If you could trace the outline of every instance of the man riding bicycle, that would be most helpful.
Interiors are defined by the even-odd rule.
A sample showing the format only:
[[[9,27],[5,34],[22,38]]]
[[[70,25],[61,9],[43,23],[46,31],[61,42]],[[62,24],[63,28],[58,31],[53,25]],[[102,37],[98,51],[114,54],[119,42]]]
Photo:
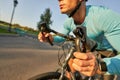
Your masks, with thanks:
[[[86,6],[86,4],[87,0],[58,0],[60,9],[62,14],[66,14],[70,17],[65,21],[64,25],[64,29],[62,33],[66,34],[67,35],[72,31],[78,26],[85,26],[87,30],[87,37],[96,41],[98,45],[97,48],[98,50],[102,50],[111,51],[115,53],[113,54],[118,54],[117,56],[107,58],[103,58],[102,61],[104,64],[99,65],[95,55],[92,53],[97,53],[97,51],[95,52],[86,52],[85,54],[80,52],[75,52],[74,54],[75,58],[74,59],[70,61],[71,69],[76,70],[83,74],[87,76],[92,76],[96,74],[107,74],[105,75],[114,74],[120,74],[120,68],[119,70],[120,64],[120,55],[118,53],[119,51],[120,53],[120,46],[119,48],[120,42],[119,44],[120,38],[120,15],[114,12],[109,9],[102,6],[98,6],[100,7],[90,5]],[[64,38],[58,36],[54,36],[54,37],[49,33],[39,33],[38,38],[41,42],[45,42],[47,41],[46,37],[50,37],[48,38],[53,42],[61,42],[65,40]],[[106,70],[100,69],[104,67],[104,68],[108,68]]]

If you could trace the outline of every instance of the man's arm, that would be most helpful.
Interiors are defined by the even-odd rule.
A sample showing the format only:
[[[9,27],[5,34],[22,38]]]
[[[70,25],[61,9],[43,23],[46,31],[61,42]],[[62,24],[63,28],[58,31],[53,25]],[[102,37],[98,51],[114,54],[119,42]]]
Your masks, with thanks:
[[[106,63],[107,67],[107,71],[108,69],[107,74],[120,74],[120,54],[117,55],[117,56],[110,58],[105,58],[102,60]]]

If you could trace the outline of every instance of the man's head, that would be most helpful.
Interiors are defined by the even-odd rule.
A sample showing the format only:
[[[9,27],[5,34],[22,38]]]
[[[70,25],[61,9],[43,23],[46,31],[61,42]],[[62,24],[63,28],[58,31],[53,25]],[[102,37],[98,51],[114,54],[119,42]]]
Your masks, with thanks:
[[[80,3],[83,1],[88,1],[86,0],[57,0],[59,1],[59,5],[61,13],[66,14],[71,14],[71,12],[75,10],[75,9],[79,4]]]

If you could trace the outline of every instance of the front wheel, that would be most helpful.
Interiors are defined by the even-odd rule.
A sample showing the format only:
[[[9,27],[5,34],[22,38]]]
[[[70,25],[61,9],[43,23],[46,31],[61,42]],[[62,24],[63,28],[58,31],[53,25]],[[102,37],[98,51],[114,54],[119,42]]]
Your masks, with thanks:
[[[58,72],[46,72],[48,73],[44,73],[31,78],[28,80],[58,80],[61,74]],[[63,76],[63,80],[68,80],[67,77]]]

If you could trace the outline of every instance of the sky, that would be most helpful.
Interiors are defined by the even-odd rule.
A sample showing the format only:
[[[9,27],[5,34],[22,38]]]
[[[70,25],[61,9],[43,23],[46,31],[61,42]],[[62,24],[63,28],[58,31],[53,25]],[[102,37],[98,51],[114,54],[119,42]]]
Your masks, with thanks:
[[[59,31],[62,30],[63,24],[67,17],[65,14],[61,14],[60,11],[58,4],[58,0],[17,0],[18,2],[18,4],[16,8],[15,7],[15,11],[12,22],[13,24],[16,23],[21,25],[22,26],[26,26],[32,28],[36,30],[37,28],[37,22],[41,21],[40,20],[40,15],[44,12],[46,8],[50,8],[52,13],[52,18],[50,19],[54,22],[53,23],[50,27],[55,30]],[[10,22],[11,17],[13,9],[13,1],[15,0],[0,0],[0,20],[8,22]],[[120,1],[120,0],[88,0],[87,5],[99,5],[97,6],[101,5],[109,8],[119,13],[120,13],[120,7],[119,9]]]

